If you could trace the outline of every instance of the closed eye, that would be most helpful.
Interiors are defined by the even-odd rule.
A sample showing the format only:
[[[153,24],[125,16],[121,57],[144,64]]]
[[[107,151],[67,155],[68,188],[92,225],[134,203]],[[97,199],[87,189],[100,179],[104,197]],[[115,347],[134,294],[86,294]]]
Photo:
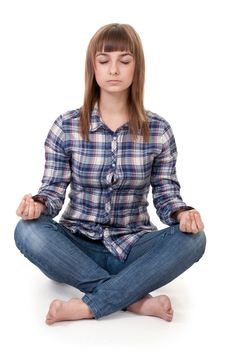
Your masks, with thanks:
[[[129,64],[131,62],[129,61],[121,61],[121,63],[125,64]],[[98,62],[101,64],[105,64],[109,62],[107,61]]]

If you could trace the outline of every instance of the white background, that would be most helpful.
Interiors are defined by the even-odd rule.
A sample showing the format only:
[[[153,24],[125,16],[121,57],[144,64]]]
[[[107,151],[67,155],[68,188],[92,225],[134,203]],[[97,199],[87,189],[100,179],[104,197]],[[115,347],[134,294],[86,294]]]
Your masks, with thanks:
[[[0,310],[1,348],[8,349],[72,348],[113,347],[159,349],[192,349],[205,348],[209,345],[223,350],[226,346],[225,328],[226,316],[226,289],[224,285],[226,278],[226,161],[226,138],[225,121],[227,114],[226,100],[227,70],[226,35],[227,31],[225,1],[180,0],[100,1],[53,0],[25,1],[7,1],[0,1],[0,19],[1,53],[0,57],[1,167],[1,221],[0,240],[1,306]],[[119,312],[97,321],[89,320],[62,323],[49,327],[44,324],[45,314],[52,299],[60,297],[67,299],[80,293],[71,288],[52,283],[21,255],[14,245],[13,234],[17,219],[15,211],[22,196],[29,192],[35,194],[40,186],[44,163],[43,143],[49,129],[55,119],[62,113],[81,106],[84,92],[84,62],[87,45],[94,32],[102,26],[111,22],[130,23],[142,38],[146,61],[145,106],[168,120],[173,128],[178,148],[177,170],[182,189],[181,193],[185,202],[199,210],[203,218],[208,241],[206,253],[201,261],[159,292],[170,294],[175,311],[174,321],[170,323],[157,319]],[[153,208],[151,195],[149,195],[151,220],[160,228],[164,226],[159,220]]]

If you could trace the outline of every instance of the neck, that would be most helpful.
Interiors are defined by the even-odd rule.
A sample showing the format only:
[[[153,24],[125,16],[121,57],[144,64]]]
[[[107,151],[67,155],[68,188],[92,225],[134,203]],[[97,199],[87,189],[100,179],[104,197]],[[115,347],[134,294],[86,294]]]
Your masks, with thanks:
[[[124,92],[118,93],[113,94],[113,93],[110,94],[106,92],[101,91],[100,93],[99,108],[102,114],[106,114],[114,116],[114,115],[119,116],[126,115],[128,114],[127,97],[127,91],[125,94]]]

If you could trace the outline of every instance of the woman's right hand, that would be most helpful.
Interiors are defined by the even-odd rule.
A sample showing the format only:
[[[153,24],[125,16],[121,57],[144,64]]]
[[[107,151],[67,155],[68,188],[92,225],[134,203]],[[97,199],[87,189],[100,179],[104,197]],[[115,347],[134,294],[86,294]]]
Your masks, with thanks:
[[[24,196],[17,209],[16,214],[24,220],[31,220],[39,218],[41,214],[45,209],[45,205],[41,203],[37,202],[35,202],[32,198],[32,194],[28,194]]]

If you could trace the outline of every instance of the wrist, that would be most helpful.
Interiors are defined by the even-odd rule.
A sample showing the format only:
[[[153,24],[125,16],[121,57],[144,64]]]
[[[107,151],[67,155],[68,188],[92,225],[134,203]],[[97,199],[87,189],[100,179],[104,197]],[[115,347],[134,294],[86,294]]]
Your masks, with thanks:
[[[188,210],[183,210],[177,214],[177,221],[180,222],[180,220],[185,211],[186,211]]]
[[[193,207],[187,206],[186,207],[180,208],[171,214],[171,217],[177,221],[179,222],[183,212],[186,211],[194,209]]]
[[[32,197],[33,199],[37,204],[38,205],[41,212],[41,213],[45,213],[44,212],[47,208],[47,197],[45,196],[39,195],[35,195]]]
[[[44,213],[45,209],[46,211],[46,207],[43,203],[37,202],[35,201],[36,204],[40,210],[41,213]]]

